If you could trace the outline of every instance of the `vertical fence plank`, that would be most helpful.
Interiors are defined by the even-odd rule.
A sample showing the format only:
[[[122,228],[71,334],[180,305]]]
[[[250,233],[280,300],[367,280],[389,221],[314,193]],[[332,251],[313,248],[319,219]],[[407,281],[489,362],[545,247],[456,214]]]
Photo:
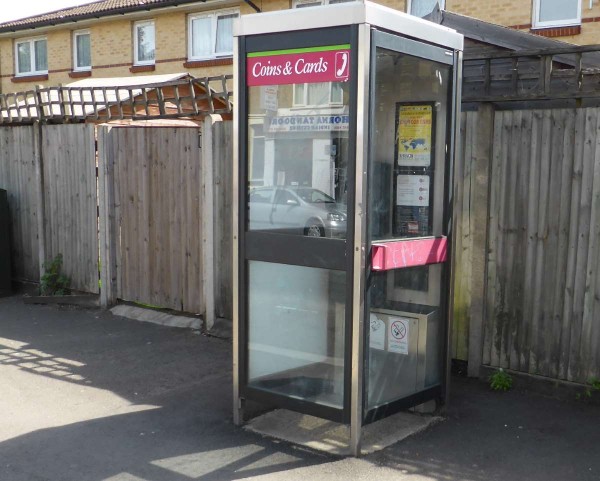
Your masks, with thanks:
[[[535,273],[537,269],[537,218],[540,187],[540,167],[541,149],[545,140],[543,129],[543,113],[535,109],[532,113],[531,138],[531,146],[529,152],[529,171],[528,194],[524,200],[527,213],[526,220],[527,225],[525,230],[526,240],[525,245],[524,284],[526,288],[523,298],[524,307],[523,312],[523,329],[521,341],[521,369],[531,372],[535,371],[536,367],[532,360],[531,354],[533,337],[538,334],[533,331],[534,327],[533,317],[534,313],[535,291],[534,285]]]
[[[593,159],[595,155],[595,151],[598,116],[598,109],[588,108],[585,112],[585,126],[582,164],[580,173],[575,173],[581,177],[581,194],[579,199],[578,236],[577,259],[573,299],[573,310],[571,328],[569,360],[568,379],[574,381],[583,380],[585,368],[582,363],[581,354],[581,342],[583,323],[585,291],[586,287],[586,273],[588,266],[588,257],[593,169]]]
[[[40,266],[38,236],[39,229],[38,220],[39,213],[37,209],[39,202],[37,195],[39,189],[36,172],[34,126],[20,126],[16,127],[0,127],[0,188],[7,190],[11,228],[10,233],[11,242],[13,275],[15,280],[38,282],[40,278]]]
[[[600,130],[600,122],[597,122],[594,143],[595,149],[594,156],[589,160],[592,180],[589,199],[590,205],[589,232],[590,231],[587,258],[587,263],[585,273],[585,288],[580,347],[580,358],[581,368],[579,380],[583,382],[587,381],[590,373],[594,371],[594,365],[597,354],[592,351],[592,346],[599,344],[593,340],[594,324],[600,322],[598,318],[594,318],[594,308],[596,304],[595,295],[597,291],[596,283],[599,258],[598,252],[600,248]]]
[[[559,263],[558,255],[559,219],[560,206],[563,201],[560,195],[562,169],[561,167],[564,137],[564,123],[562,110],[552,110],[550,114],[551,123],[547,138],[551,149],[548,153],[547,174],[543,170],[543,178],[547,180],[547,189],[541,191],[545,193],[540,198],[540,204],[539,211],[544,223],[544,230],[540,229],[541,237],[538,244],[543,248],[542,258],[543,262],[543,275],[540,286],[542,291],[541,316],[538,331],[538,344],[539,358],[538,368],[543,375],[552,377],[556,365],[555,361],[557,352],[554,348],[555,343],[554,336],[558,334],[556,327],[558,323],[554,317],[555,302],[554,289]]]
[[[462,113],[461,125],[463,138],[469,131],[469,140],[463,139],[461,149],[456,161],[455,172],[457,186],[454,196],[457,224],[454,228],[457,245],[454,250],[456,258],[454,259],[455,277],[453,324],[454,358],[467,359],[466,347],[468,343],[468,337],[470,294],[470,213],[469,213],[472,151],[474,142],[471,136],[475,136],[474,122],[475,112]]]
[[[574,296],[578,250],[578,241],[579,237],[578,224],[581,191],[585,125],[586,119],[586,111],[578,108],[575,112],[574,130],[572,134],[573,139],[572,158],[570,162],[571,167],[568,173],[568,178],[571,182],[571,192],[569,202],[570,207],[568,217],[567,258],[564,289],[562,293],[563,301],[563,307],[560,340],[560,357],[558,375],[560,379],[569,379],[568,373],[570,352],[571,330],[573,322]]]
[[[489,219],[488,246],[486,254],[487,260],[486,303],[486,314],[484,330],[484,346],[482,360],[483,364],[490,365],[495,365],[492,357],[496,358],[494,354],[495,326],[495,305],[497,269],[498,233],[499,178],[501,174],[502,143],[504,128],[503,112],[495,112],[492,152],[492,163],[489,177],[494,180],[490,183],[489,204]]]
[[[101,280],[100,301],[102,307],[107,308],[113,305],[117,298],[117,270],[116,257],[118,249],[115,201],[114,161],[113,152],[109,145],[111,127],[100,126],[97,131],[98,143],[98,183],[99,205],[99,228],[100,276]]]
[[[218,316],[232,319],[233,286],[232,263],[232,210],[233,188],[233,177],[231,161],[233,150],[233,133],[232,122],[224,121],[214,126],[215,141],[214,145],[219,147],[213,151],[214,159],[213,163],[215,188],[215,222],[214,226],[215,238],[215,271],[216,295],[215,308]]]
[[[502,119],[502,137],[501,154],[498,175],[499,184],[496,224],[497,234],[496,245],[495,270],[496,274],[493,281],[496,286],[492,312],[493,333],[492,362],[495,366],[506,367],[505,350],[506,344],[504,340],[507,326],[506,303],[506,285],[504,281],[506,277],[506,268],[508,244],[505,234],[507,213],[507,187],[509,180],[509,173],[508,165],[510,158],[510,148],[512,141],[512,125],[514,112],[503,112]]]
[[[494,127],[494,107],[490,104],[481,106],[474,123],[477,137],[474,150],[471,185],[470,216],[470,243],[471,269],[469,278],[471,283],[470,296],[470,310],[468,332],[468,369],[470,375],[477,375],[482,363],[483,338],[485,310],[486,254],[488,227],[489,181],[490,166],[492,157],[492,142]]]
[[[552,309],[551,314],[552,326],[549,349],[551,354],[550,363],[550,372],[552,377],[557,378],[561,370],[562,358],[561,344],[562,328],[562,316],[564,311],[565,299],[564,293],[567,280],[567,266],[569,258],[568,246],[569,226],[569,213],[571,209],[571,194],[573,182],[572,176],[575,123],[575,111],[572,109],[556,110],[555,115],[560,116],[563,128],[560,148],[560,156],[556,170],[558,190],[552,194],[557,198],[557,205],[556,210],[553,214],[557,222],[557,241],[555,258],[556,272],[551,288],[552,292]],[[547,262],[551,262],[551,258],[547,258]],[[554,134],[559,136],[558,132]]]
[[[511,208],[514,213],[514,223],[511,229],[511,234],[514,239],[514,247],[511,272],[512,278],[510,293],[510,304],[511,334],[512,338],[509,365],[511,369],[527,371],[528,367],[528,337],[529,323],[524,314],[526,306],[525,301],[529,287],[525,281],[526,273],[527,231],[526,227],[528,216],[527,203],[530,186],[530,156],[533,133],[533,111],[523,111],[517,134],[513,141],[519,143],[518,158],[512,160],[516,168],[516,183],[514,196],[515,200]]]
[[[539,151],[539,194],[538,199],[534,201],[537,211],[537,218],[533,221],[536,225],[535,248],[535,270],[533,282],[533,313],[532,317],[529,370],[538,374],[544,374],[544,360],[545,356],[543,343],[540,343],[540,330],[544,328],[542,319],[543,314],[544,286],[544,244],[547,228],[547,208],[550,168],[550,157],[551,147],[550,142],[544,140]],[[550,139],[551,131],[551,112],[544,110],[542,114],[541,127],[542,139]]]

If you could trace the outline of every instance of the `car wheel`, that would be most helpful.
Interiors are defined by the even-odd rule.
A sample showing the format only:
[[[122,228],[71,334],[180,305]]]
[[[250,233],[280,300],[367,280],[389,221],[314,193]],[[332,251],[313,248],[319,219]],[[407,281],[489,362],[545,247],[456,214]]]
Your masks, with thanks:
[[[305,235],[311,237],[324,237],[325,235],[324,228],[320,225],[316,223],[309,223],[305,229]]]

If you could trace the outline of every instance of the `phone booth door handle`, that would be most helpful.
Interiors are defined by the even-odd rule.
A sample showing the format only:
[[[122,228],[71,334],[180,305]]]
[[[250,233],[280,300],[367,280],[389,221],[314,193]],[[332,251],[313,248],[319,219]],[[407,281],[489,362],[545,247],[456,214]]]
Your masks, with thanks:
[[[445,262],[447,259],[447,237],[430,238],[410,239],[375,243],[372,246],[372,271],[382,271],[420,266]]]

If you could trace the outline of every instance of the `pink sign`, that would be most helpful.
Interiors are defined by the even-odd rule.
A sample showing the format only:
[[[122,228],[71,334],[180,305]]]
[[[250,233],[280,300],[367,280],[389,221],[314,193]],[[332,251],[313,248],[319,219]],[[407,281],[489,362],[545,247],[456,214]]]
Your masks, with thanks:
[[[329,46],[264,52],[255,52],[247,55],[247,86],[281,85],[286,84],[328,82],[343,82],[349,80],[350,66],[350,45]]]
[[[447,237],[439,238],[417,239],[411,239],[373,244],[372,249],[372,271],[380,271],[419,266],[444,262],[447,260]]]

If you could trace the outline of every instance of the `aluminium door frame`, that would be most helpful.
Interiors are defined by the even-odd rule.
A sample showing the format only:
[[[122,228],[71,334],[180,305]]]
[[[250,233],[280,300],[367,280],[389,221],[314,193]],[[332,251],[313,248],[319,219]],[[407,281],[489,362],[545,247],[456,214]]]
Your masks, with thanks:
[[[342,423],[349,423],[351,412],[352,346],[352,331],[353,255],[355,218],[353,214],[357,124],[357,68],[359,44],[358,37],[358,25],[350,24],[311,31],[279,32],[259,36],[241,36],[235,44],[238,61],[235,66],[239,96],[236,105],[237,124],[238,130],[235,134],[234,167],[234,215],[237,220],[234,224],[234,421],[237,425],[243,423],[245,399],[271,404]],[[280,49],[309,47],[341,43],[351,43],[351,74],[349,82],[349,111],[350,121],[348,135],[349,144],[348,165],[348,227],[346,240],[323,239],[263,232],[248,232],[246,228],[248,174],[247,169],[248,113],[248,96],[246,84],[246,56],[249,52],[272,50],[274,44]],[[346,272],[346,287],[344,345],[344,400],[342,410],[254,388],[248,385],[248,281],[247,264],[249,260],[313,267]]]

